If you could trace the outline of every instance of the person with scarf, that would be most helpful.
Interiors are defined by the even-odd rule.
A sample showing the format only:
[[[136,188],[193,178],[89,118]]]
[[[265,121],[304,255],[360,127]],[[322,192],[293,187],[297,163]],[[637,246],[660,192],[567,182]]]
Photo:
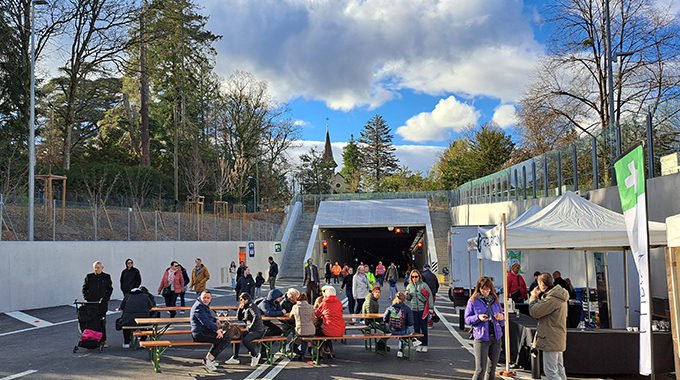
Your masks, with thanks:
[[[424,335],[421,341],[422,345],[420,345],[416,341],[416,352],[428,352],[428,327],[427,322],[429,314],[433,312],[433,300],[431,291],[428,285],[422,279],[422,275],[417,269],[413,269],[410,274],[410,281],[406,289],[406,298],[410,303],[414,319],[414,332],[423,334]]]
[[[164,271],[162,279],[158,289],[158,294],[162,294],[165,300],[165,306],[172,307],[176,306],[177,297],[184,289],[184,280],[177,261],[172,261],[169,267]],[[176,311],[170,311],[170,317],[174,318],[176,314]]]
[[[468,301],[464,316],[465,322],[473,327],[475,366],[475,372],[472,380],[493,380],[495,376],[495,371],[499,358],[503,333],[504,317],[492,280],[488,277],[481,277],[478,281],[473,293]]]
[[[210,275],[208,269],[202,263],[201,258],[196,258],[195,262],[196,266],[191,273],[191,283],[190,288],[194,290],[197,294],[197,297],[200,297],[201,292],[205,290],[207,286],[206,283],[210,279]]]

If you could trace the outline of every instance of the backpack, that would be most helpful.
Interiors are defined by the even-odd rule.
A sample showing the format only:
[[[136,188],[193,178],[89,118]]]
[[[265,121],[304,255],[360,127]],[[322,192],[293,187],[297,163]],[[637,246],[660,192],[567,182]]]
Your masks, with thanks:
[[[390,311],[389,320],[389,326],[390,330],[395,331],[399,331],[404,329],[405,320],[406,318],[401,308],[394,308]]]

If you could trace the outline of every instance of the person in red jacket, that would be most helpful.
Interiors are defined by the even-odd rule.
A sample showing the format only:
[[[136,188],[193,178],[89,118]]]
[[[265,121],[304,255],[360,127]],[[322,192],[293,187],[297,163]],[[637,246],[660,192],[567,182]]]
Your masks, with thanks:
[[[317,329],[317,335],[336,337],[343,336],[345,332],[345,322],[342,315],[343,311],[341,302],[336,295],[336,289],[332,286],[324,286],[322,289],[322,293],[324,297],[320,305],[315,312],[315,316],[321,319],[322,323],[320,329]],[[333,350],[331,342],[327,342],[325,352],[332,358],[335,356]]]
[[[520,270],[520,263],[513,263],[511,271],[508,272],[507,282],[508,280],[508,288],[506,298],[508,297],[512,298],[516,302],[522,302],[528,299],[528,296],[526,284],[522,276],[519,274]]]
[[[178,295],[184,291],[184,280],[178,262],[172,261],[169,267],[164,271],[162,279],[157,292],[164,297],[166,306],[175,307]],[[174,318],[176,314],[176,311],[170,311],[170,317]]]

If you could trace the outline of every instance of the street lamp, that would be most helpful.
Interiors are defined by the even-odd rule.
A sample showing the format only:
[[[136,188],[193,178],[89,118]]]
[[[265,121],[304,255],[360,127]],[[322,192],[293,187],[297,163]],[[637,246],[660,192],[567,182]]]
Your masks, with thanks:
[[[48,5],[47,0],[32,0],[30,9],[31,15],[31,45],[30,96],[30,100],[29,135],[29,172],[28,195],[28,241],[34,241],[34,194],[35,172],[35,72],[35,21],[35,5]]]

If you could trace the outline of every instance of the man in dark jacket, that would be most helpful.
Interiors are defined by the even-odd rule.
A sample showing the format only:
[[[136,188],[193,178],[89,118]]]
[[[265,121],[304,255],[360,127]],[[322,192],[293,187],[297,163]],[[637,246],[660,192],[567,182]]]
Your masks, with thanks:
[[[129,258],[125,261],[126,268],[121,272],[120,281],[120,288],[124,295],[130,293],[132,289],[137,288],[141,285],[141,275],[138,269],[133,266],[133,260]]]
[[[313,304],[316,299],[318,295],[318,289],[320,280],[319,277],[318,267],[313,264],[313,260],[311,258],[307,260],[307,264],[304,270],[304,276],[303,285],[306,286],[306,294],[308,298],[310,303]]]
[[[423,268],[422,277],[423,280],[428,286],[432,292],[433,301],[438,291],[439,285],[438,280],[435,274],[430,271],[430,264],[425,264]]]
[[[253,343],[253,340],[260,339],[264,336],[265,328],[262,321],[260,309],[253,304],[251,295],[244,291],[239,297],[240,304],[237,313],[237,319],[245,322],[245,326],[248,331],[242,336],[242,341],[248,350],[251,356],[251,367],[256,367],[261,357],[261,353],[256,349]],[[235,355],[239,348],[236,344],[235,349]]]
[[[259,305],[260,310],[264,316],[272,317],[283,316],[284,314],[281,304],[280,304],[283,294],[279,289],[270,290],[265,300],[262,301]],[[280,336],[283,330],[270,321],[264,321],[263,323],[266,328],[266,335],[271,336]]]
[[[104,343],[104,347],[108,347],[106,340],[106,323],[105,319],[108,308],[108,302],[113,291],[111,278],[110,275],[103,272],[104,266],[100,261],[95,261],[93,265],[94,272],[86,275],[82,288],[82,293],[85,300],[89,302],[102,302],[97,307],[97,313],[101,321],[102,340]]]
[[[237,270],[236,279],[236,285],[235,292],[237,301],[238,301],[240,293],[241,293],[240,281],[239,281],[243,275],[244,272],[246,267],[244,262],[242,261],[241,261]]]
[[[121,322],[122,326],[135,326],[138,324],[135,321],[136,318],[149,318],[150,309],[155,306],[155,302],[139,288],[135,288],[126,294],[119,307],[123,312]],[[123,348],[129,348],[132,332],[134,330],[124,329],[123,334],[124,339]]]
[[[252,299],[254,297],[255,283],[254,279],[249,269],[251,268],[245,267],[243,274],[239,279],[237,283],[237,287],[239,288],[241,293],[246,292],[250,294]]]
[[[230,341],[228,337],[224,336],[220,324],[213,311],[209,307],[212,295],[208,290],[204,290],[191,308],[190,314],[190,318],[192,337],[195,342],[203,342],[212,344],[210,351],[202,361],[208,370],[214,371],[217,368],[214,362],[217,356],[229,345]]]
[[[553,274],[553,282],[554,286],[560,286],[569,292],[569,295],[570,299],[576,299],[576,295],[575,292],[572,287],[568,284],[566,280],[561,277],[561,272],[559,271],[554,271]]]
[[[279,272],[278,265],[273,259],[274,258],[270,256],[268,259],[270,265],[268,273],[268,279],[270,287],[270,290],[275,288],[276,279],[278,275]]]

